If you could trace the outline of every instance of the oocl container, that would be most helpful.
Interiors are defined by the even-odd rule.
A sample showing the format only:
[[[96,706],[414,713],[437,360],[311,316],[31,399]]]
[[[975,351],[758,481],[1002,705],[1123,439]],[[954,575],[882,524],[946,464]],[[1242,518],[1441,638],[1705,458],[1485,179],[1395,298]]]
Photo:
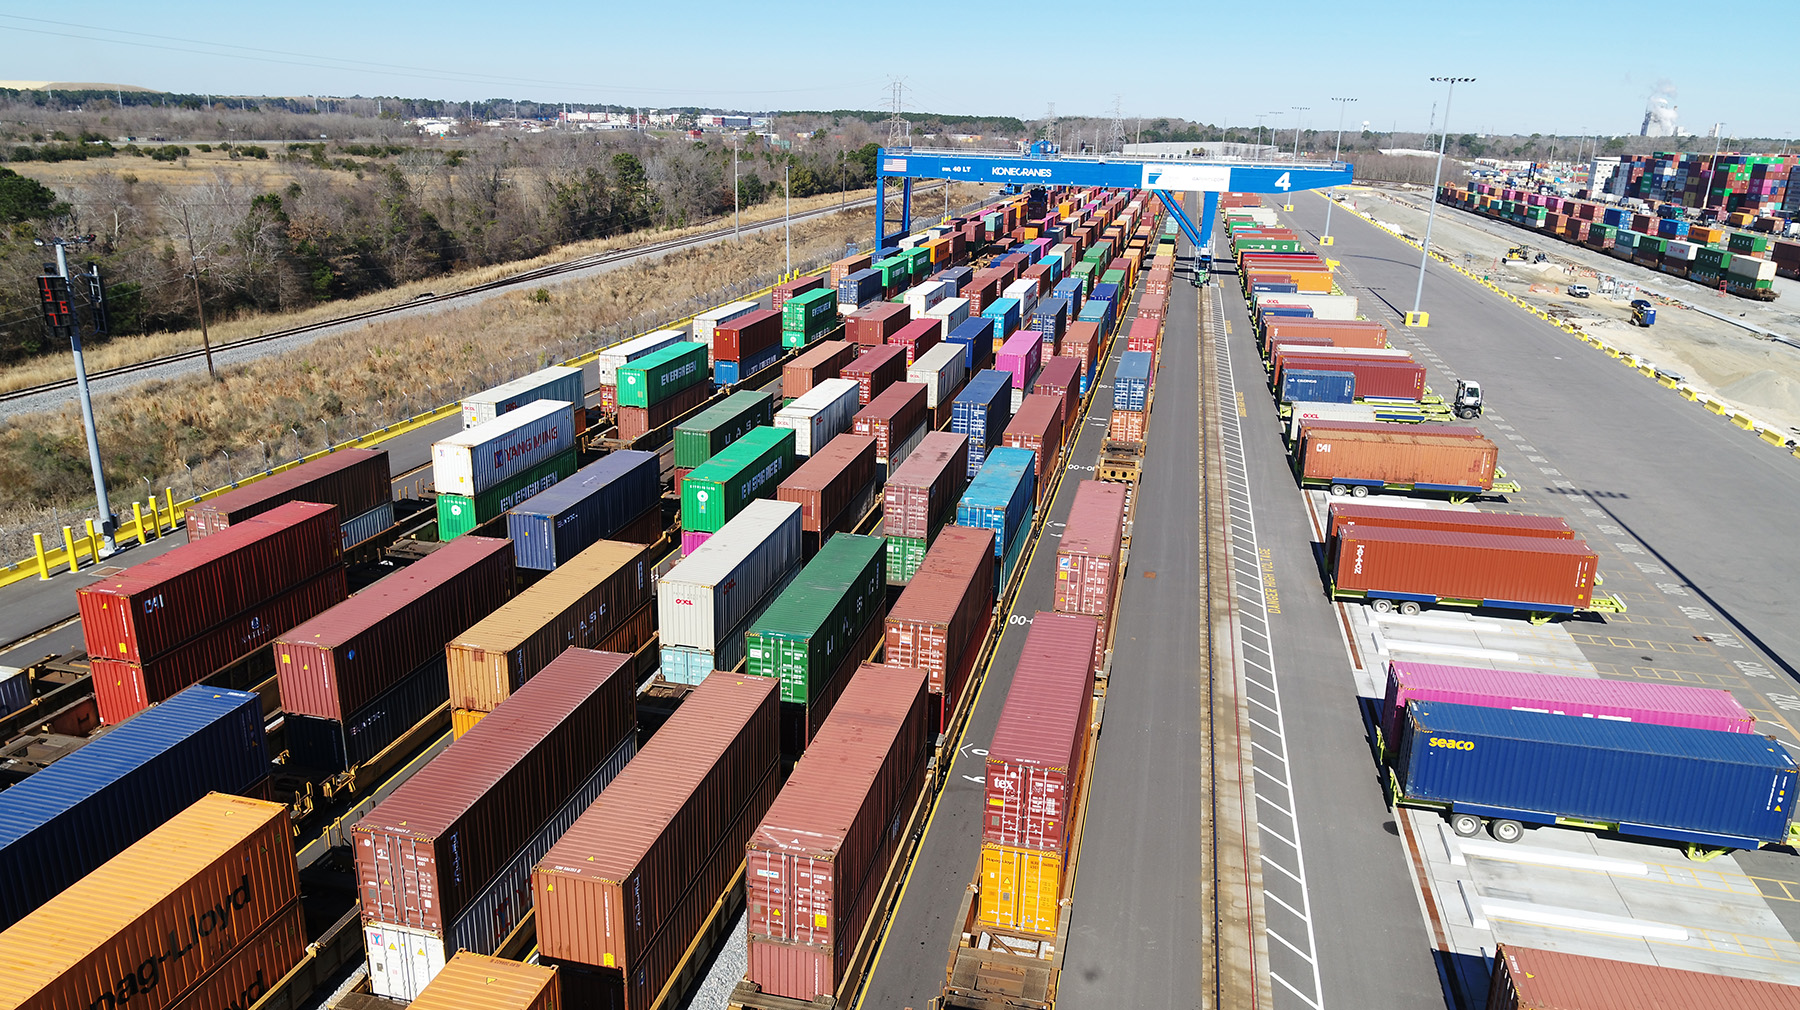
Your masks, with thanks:
[[[909,366],[917,360],[919,356],[934,347],[943,339],[944,321],[934,317],[913,319],[888,338],[887,343],[901,347],[904,354],[905,365]]]
[[[433,444],[433,486],[437,492],[474,497],[512,477],[520,475],[575,447],[573,405],[565,401],[538,400]]]
[[[1487,1010],[1637,1010],[1648,1007],[1729,1007],[1744,1010],[1782,1010],[1800,1003],[1800,988],[1733,974],[1719,974],[1536,949],[1505,943],[1497,947],[1486,1005]]]
[[[951,431],[968,436],[968,456],[969,476],[973,477],[987,457],[990,447],[998,445],[1006,425],[1011,419],[1010,401],[1011,375],[1006,371],[985,370],[972,376],[953,402],[951,418]]]
[[[568,366],[551,366],[465,398],[461,403],[464,428],[469,428],[490,421],[523,405],[539,400],[552,400],[568,402],[579,407],[586,402],[581,368]]]
[[[561,995],[560,976],[554,968],[536,964],[530,964],[462,951],[452,957],[433,981],[410,1005],[418,1010],[560,1010],[564,1005]]]
[[[872,437],[845,433],[838,436],[798,467],[777,489],[776,498],[802,505],[803,530],[827,536],[860,518],[870,501],[875,471],[876,440]]]
[[[927,539],[935,535],[937,529],[952,517],[968,481],[967,436],[949,432],[932,432],[925,435],[917,449],[890,472],[884,490],[883,532],[890,536]]]
[[[1090,616],[1039,611],[1033,618],[987,753],[984,792],[983,841],[995,844],[1067,854],[1074,826],[1073,805],[1091,731],[1094,672],[1090,661],[1099,633],[1098,622]]]
[[[856,383],[858,406],[865,406],[890,385],[905,380],[908,361],[906,348],[896,345],[884,345],[873,348],[840,368],[839,377]]]
[[[860,408],[858,382],[848,378],[834,378],[825,380],[775,413],[776,429],[788,429],[794,432],[794,451],[797,456],[807,456],[850,428],[852,419]]]
[[[661,535],[660,465],[657,453],[627,450],[613,452],[515,507],[508,514],[507,528],[515,549],[515,560],[519,567],[549,571],[602,540],[626,539],[649,544]]]
[[[190,543],[219,532],[239,521],[263,514],[292,500],[337,505],[341,524],[393,500],[388,457],[385,449],[342,449],[190,506],[183,518]]]
[[[1041,507],[1049,491],[1051,480],[1061,467],[1062,403],[1058,397],[1040,394],[1032,394],[1023,398],[1020,409],[1003,433],[1002,440],[1005,446],[1032,451],[1034,460],[1033,501]]]
[[[1360,526],[1343,527],[1336,539],[1332,568],[1334,593],[1359,592],[1367,598],[1426,603],[1441,601],[1519,610],[1562,612],[1586,609],[1591,603],[1598,557],[1583,541]]]
[[[927,409],[935,411],[943,404],[950,402],[965,380],[967,352],[964,346],[949,341],[933,347],[915,360],[907,370],[906,377],[908,382],[924,384]]]
[[[846,333],[849,340],[862,346],[875,346],[883,344],[911,320],[911,312],[904,303],[884,302],[875,304],[851,314],[846,319]]]
[[[907,457],[929,429],[925,422],[929,415],[927,386],[913,382],[901,382],[891,386],[855,415],[852,420],[852,432],[876,439],[876,460],[878,473],[883,475]]]
[[[867,623],[879,620],[885,603],[885,541],[883,537],[840,534],[829,538],[796,580],[752,626],[746,635],[747,673],[779,681],[782,702],[807,704],[821,694]]]
[[[790,361],[783,368],[782,393],[784,398],[791,399],[804,395],[823,381],[838,377],[840,369],[856,358],[857,346],[846,341],[825,341]]]
[[[708,383],[707,352],[705,346],[697,342],[679,342],[618,367],[617,400],[619,406],[648,408],[694,386]]]
[[[772,425],[774,411],[773,396],[765,391],[746,390],[732,394],[724,400],[676,426],[673,434],[674,464],[677,468],[692,469],[698,467],[755,427]]]
[[[717,656],[717,668],[731,669],[742,656],[742,627],[800,565],[802,550],[801,506],[793,502],[755,501],[657,581],[657,594],[660,634],[663,645],[687,647],[712,653],[726,645],[734,645],[735,656]]]
[[[688,532],[716,532],[751,501],[772,496],[780,483],[796,466],[794,431],[779,427],[757,427],[689,473],[682,482],[681,527]]]
[[[946,527],[932,543],[923,563],[891,608],[885,621],[884,660],[896,666],[926,669],[931,693],[930,731],[934,737],[945,731],[959,704],[974,658],[994,609],[996,572],[993,531],[956,526]]]

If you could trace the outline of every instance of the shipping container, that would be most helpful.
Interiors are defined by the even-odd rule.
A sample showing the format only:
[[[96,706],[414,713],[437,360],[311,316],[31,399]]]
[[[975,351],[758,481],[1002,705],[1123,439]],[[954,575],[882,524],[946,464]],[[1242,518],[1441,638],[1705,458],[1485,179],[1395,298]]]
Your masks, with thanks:
[[[681,519],[684,532],[715,532],[749,503],[759,498],[772,497],[780,483],[796,467],[795,434],[792,429],[780,427],[757,427],[685,476],[681,489]]]
[[[1147,352],[1127,351],[1120,355],[1113,379],[1113,406],[1115,410],[1149,411],[1151,402],[1151,391],[1154,375],[1153,356]]]
[[[705,386],[709,381],[706,347],[700,343],[683,341],[669,346],[619,367],[617,375],[617,403],[619,407],[651,407],[693,386]]]
[[[560,482],[573,476],[578,466],[578,450],[571,448],[527,470],[509,477],[472,497],[449,493],[436,495],[437,540],[447,542],[473,531],[478,527],[502,516],[513,507],[521,505]]]
[[[574,405],[566,401],[538,400],[433,444],[433,488],[440,494],[455,494],[472,497],[574,448],[577,434],[573,417]]]
[[[889,473],[884,489],[883,532],[890,536],[929,540],[943,524],[954,517],[956,506],[968,481],[967,436],[949,432],[932,432],[925,435],[917,449]]]
[[[706,345],[709,356],[715,356],[715,330],[721,324],[736,320],[759,310],[759,303],[755,301],[737,301],[698,314],[694,317],[691,328],[692,341]]]
[[[1349,347],[1385,348],[1389,346],[1386,325],[1378,321],[1360,320],[1337,320],[1270,318],[1261,329],[1258,339],[1265,344],[1286,337],[1319,337],[1329,339],[1332,346]]]
[[[569,366],[551,366],[465,398],[461,404],[464,429],[485,423],[526,404],[540,400],[566,401],[579,408],[585,404],[585,391],[581,368]]]
[[[338,506],[341,523],[393,502],[389,463],[386,449],[343,449],[301,464],[190,506],[183,517],[190,543],[220,531],[236,523],[292,501],[305,501]]]
[[[884,345],[871,349],[839,369],[839,377],[856,383],[858,406],[865,406],[893,383],[906,380],[907,349],[897,345]]]
[[[954,526],[945,528],[933,541],[924,562],[890,609],[885,622],[884,660],[891,665],[926,669],[932,698],[930,726],[933,737],[944,732],[961,699],[974,660],[994,611],[996,568],[993,534],[990,530]]]
[[[778,344],[747,355],[741,360],[719,360],[714,363],[713,374],[714,385],[721,387],[739,386],[753,382],[762,371],[776,365],[782,358],[786,350]]]
[[[1351,404],[1356,398],[1356,376],[1353,372],[1316,369],[1289,368],[1284,371],[1277,395],[1279,401],[1284,404],[1301,402],[1310,403]]]
[[[873,259],[868,253],[849,257],[832,262],[827,275],[828,287],[836,286],[846,275],[870,268]]]
[[[660,400],[649,407],[616,406],[617,431],[614,437],[629,442],[633,441],[651,432],[676,422],[701,405],[712,395],[711,384],[701,383],[686,388]]]
[[[343,721],[433,657],[441,655],[446,644],[511,598],[515,579],[511,540],[470,536],[453,541],[402,570],[394,572],[325,613],[279,637],[274,650],[284,712]]]
[[[1005,371],[985,370],[973,375],[952,403],[951,431],[968,436],[968,476],[973,477],[987,457],[990,447],[998,445],[1002,434],[1011,417],[1010,403],[1011,375]]]
[[[1073,358],[1047,357],[1031,390],[1035,394],[1049,395],[1059,400],[1060,406],[1059,414],[1066,441],[1073,441],[1080,412],[1081,396],[1080,363]]]
[[[790,298],[782,305],[782,342],[784,347],[797,348],[810,344],[839,325],[838,293],[830,289],[815,289]]]
[[[836,298],[840,313],[849,314],[872,304],[880,299],[883,293],[883,276],[880,270],[864,269],[846,275],[838,282]]]
[[[561,1010],[565,1005],[561,994],[560,977],[554,968],[536,964],[529,964],[463,951],[449,960],[430,986],[410,1003],[417,1010]]]
[[[1489,512],[1381,506],[1335,502],[1330,504],[1326,534],[1327,542],[1347,525],[1364,525],[1463,532],[1489,533],[1510,536],[1542,537],[1554,539],[1575,539],[1575,532],[1560,517]]]
[[[1079,776],[1090,739],[1094,673],[1091,660],[1100,632],[1098,620],[1086,615],[1038,612],[1031,622],[985,761],[983,841],[995,844],[1067,854],[1072,837]]]
[[[719,322],[713,331],[710,347],[715,361],[752,362],[765,360],[770,351],[778,351],[781,347],[781,313],[775,309],[757,309]]]
[[[747,673],[780,681],[782,702],[806,704],[821,694],[868,622],[880,620],[885,603],[885,538],[839,534],[828,539],[796,580],[746,633]]]
[[[440,709],[448,709],[447,661],[441,652],[404,675],[368,702],[341,718],[324,718],[301,714],[285,714],[282,721],[288,754],[286,765],[313,773],[333,774],[356,767],[375,758],[417,724]]]
[[[1020,329],[1021,311],[1020,303],[1017,298],[1001,297],[986,305],[981,313],[984,317],[994,320],[995,338],[1003,341],[1009,338]]]
[[[1085,396],[1088,384],[1096,370],[1101,339],[1098,324],[1092,321],[1079,320],[1071,322],[1059,347],[1059,356],[1075,358],[1083,362],[1082,391]]]
[[[924,317],[929,310],[944,300],[952,289],[947,285],[938,281],[925,281],[906,290],[899,300],[907,306],[914,320]]]
[[[754,624],[792,583],[799,573],[802,551],[780,579],[751,609],[739,623],[720,635],[713,644],[703,647],[669,644],[660,647],[660,676],[669,683],[696,685],[716,671],[738,671],[746,659],[746,634]]]
[[[1054,609],[1059,612],[1106,617],[1112,613],[1122,570],[1122,538],[1127,489],[1121,484],[1084,479],[1078,486],[1057,549],[1057,580],[1055,588]]]
[[[250,1007],[273,989],[308,954],[305,909],[297,899],[233,951],[215,968],[197,983],[189,987],[172,1006],[174,1010],[215,1010]]]
[[[1309,357],[1288,353],[1279,356],[1273,379],[1275,388],[1281,388],[1286,369],[1347,372],[1354,374],[1356,395],[1360,399],[1383,399],[1415,403],[1425,396],[1425,368],[1413,361],[1393,358],[1371,358],[1317,355]]]
[[[875,474],[876,441],[873,437],[846,433],[837,436],[800,466],[780,484],[775,495],[778,500],[793,502],[802,505],[802,526],[806,531],[827,536],[854,523],[869,506]]]
[[[674,465],[679,468],[692,469],[701,465],[755,427],[772,425],[774,409],[772,393],[747,390],[736,393],[677,425],[673,433]]]
[[[965,350],[965,371],[972,375],[988,367],[993,357],[993,339],[996,331],[994,320],[987,317],[972,317],[950,331],[947,341],[961,345]]]
[[[783,367],[782,396],[790,400],[805,394],[824,381],[838,377],[840,369],[856,358],[857,345],[842,340],[824,342],[791,360]]]
[[[1064,857],[1060,852],[1000,845],[984,841],[981,846],[981,890],[976,919],[982,924],[1006,930],[1053,937],[1058,929]]]
[[[799,457],[809,456],[815,448],[821,448],[833,438],[849,430],[854,416],[862,405],[859,401],[860,385],[855,379],[841,377],[824,380],[776,412],[774,424],[777,429],[788,429],[794,432],[794,452]]]
[[[917,382],[901,382],[891,386],[856,414],[852,420],[852,433],[873,437],[876,441],[877,475],[884,477],[892,464],[896,466],[904,459],[927,431],[928,405],[928,387]]]
[[[990,451],[986,462],[970,482],[957,507],[957,526],[991,529],[995,534],[995,557],[1002,565],[996,582],[1003,586],[1009,580],[1016,547],[1028,538],[1035,502],[1035,454],[1029,450],[1001,446]]]
[[[904,354],[904,365],[910,366],[922,355],[943,341],[944,321],[934,317],[914,318],[889,337],[886,343],[900,347]]]
[[[927,318],[934,318],[941,321],[940,334],[947,335],[970,318],[970,300],[965,297],[950,297],[940,302],[925,314]]]
[[[905,304],[892,302],[881,302],[846,316],[846,337],[853,343],[864,346],[877,346],[883,344],[911,320],[911,311]]]
[[[1584,541],[1350,525],[1339,531],[1332,557],[1333,595],[1426,605],[1440,603],[1548,613],[1570,613],[1591,606],[1598,559]]]
[[[1062,402],[1059,397],[1036,393],[1023,397],[1020,409],[1001,436],[1004,446],[1032,451],[1034,459],[1034,492],[1031,500],[1041,508],[1052,486],[1052,480],[1061,468],[1062,433],[1063,427]]]
[[[1800,1005],[1800,988],[1737,974],[1721,974],[1586,956],[1570,952],[1532,949],[1505,942],[1496,948],[1485,1010],[1647,1010],[1651,1008],[1731,1008],[1735,1010],[1789,1010]]]
[[[815,275],[786,282],[773,288],[770,295],[771,309],[779,312],[790,297],[827,287],[827,277]]]
[[[1440,431],[1407,430],[1403,425],[1383,425],[1389,431],[1350,428],[1354,422],[1325,422],[1303,426],[1295,463],[1303,482],[1358,487],[1409,486],[1414,489],[1460,492],[1489,490],[1494,486],[1498,447],[1484,437],[1469,438]]]
[[[648,510],[656,510],[655,534],[660,534],[660,463],[657,453],[619,449],[510,510],[507,525],[518,567],[549,571],[597,543],[635,527]]]
[[[677,329],[664,329],[613,345],[598,352],[596,359],[598,383],[602,388],[617,387],[617,370],[628,362],[636,360],[688,339],[684,331]]]
[[[32,700],[32,679],[26,670],[19,668],[0,668],[0,715],[5,715],[20,710]]]
[[[0,934],[0,1005],[48,1010],[86,1010],[98,1006],[127,1005],[148,1010],[170,1006],[299,897],[287,805],[213,792],[201,797]]]
[[[796,503],[767,500],[752,502],[697,550],[664,575],[657,583],[658,616],[663,646],[684,646],[711,652],[751,615],[799,565],[802,551],[801,509]]]
[[[347,552],[394,527],[394,502],[388,501],[362,514],[346,520],[341,526],[341,546],[343,551]]]
[[[926,392],[926,407],[934,412],[943,404],[951,401],[966,379],[967,349],[955,342],[946,342],[933,347],[915,359],[907,369],[906,378],[908,382],[924,384]]]
[[[1021,392],[1029,391],[1040,366],[1042,352],[1038,332],[1034,330],[1018,332],[1004,342],[996,358],[996,369],[1008,373],[1010,389]]]
[[[779,706],[776,683],[764,678],[715,673],[689,694],[666,724],[542,860],[532,876],[540,957],[562,970],[565,999],[570,1006],[607,1005],[633,1010],[648,1008],[674,970],[699,928],[742,864],[749,833],[761,822],[779,787]]]

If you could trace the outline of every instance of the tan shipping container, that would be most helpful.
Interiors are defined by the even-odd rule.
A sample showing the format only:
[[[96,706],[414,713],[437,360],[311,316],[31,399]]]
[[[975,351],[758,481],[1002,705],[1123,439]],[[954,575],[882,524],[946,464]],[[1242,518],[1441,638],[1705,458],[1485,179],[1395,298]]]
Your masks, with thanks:
[[[307,944],[304,911],[297,900],[230,956],[229,960],[188,990],[174,1006],[174,1010],[221,1010],[250,1007],[270,991],[304,957]]]
[[[450,705],[466,711],[490,711],[568,647],[597,648],[653,597],[652,549],[640,544],[601,540],[547,574],[543,579],[452,640],[447,647]]]
[[[212,792],[0,934],[0,1007],[39,1010],[86,1010],[98,1006],[129,1006],[134,1010],[159,1010],[172,1004],[298,898],[298,882],[287,805]]]
[[[455,954],[432,981],[410,1005],[415,1010],[558,1010],[562,1005],[558,972],[552,967],[523,963],[461,950]]]
[[[1800,1006],[1800,988],[1751,978],[1701,972],[1522,947],[1507,943],[1497,949],[1487,1003],[1488,1010],[1651,1010],[1655,1008],[1682,1008],[1686,1010],[1789,1010]]]

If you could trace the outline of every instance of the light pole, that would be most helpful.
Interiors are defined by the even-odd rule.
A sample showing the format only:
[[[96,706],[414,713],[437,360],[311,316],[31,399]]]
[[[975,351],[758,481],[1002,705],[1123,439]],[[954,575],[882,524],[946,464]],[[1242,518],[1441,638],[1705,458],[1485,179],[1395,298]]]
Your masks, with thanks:
[[[1340,112],[1340,120],[1334,150],[1334,163],[1340,160],[1344,113],[1348,104],[1357,101],[1352,97],[1333,97],[1329,100],[1339,104]],[[1334,200],[1328,191],[1327,196],[1327,213],[1324,232],[1320,239],[1321,246],[1329,246],[1333,244],[1331,233],[1331,219]]]
[[[1296,113],[1296,119],[1294,149],[1294,160],[1298,162],[1298,150],[1301,128],[1301,118],[1299,114],[1305,111],[1309,111],[1311,107],[1297,107],[1291,107]]]
[[[733,162],[734,190],[734,241],[741,240],[741,217],[739,203],[738,148],[735,141],[732,148]]]
[[[792,274],[791,223],[791,187],[789,183],[789,165],[784,164],[784,194],[785,198],[784,225],[786,248],[787,272]]]
[[[105,481],[82,345],[79,313],[75,311],[70,286],[72,282],[67,263],[66,246],[71,242],[88,242],[87,238],[68,240],[59,237],[45,240],[36,240],[35,244],[53,246],[55,250],[55,269],[62,282],[60,292],[53,291],[50,280],[41,281],[46,309],[52,308],[52,296],[59,294],[64,302],[58,308],[65,314],[76,373],[78,394],[100,520],[102,547],[95,560],[110,556],[117,550],[113,535],[117,525],[111,506]]]
[[[1424,238],[1414,304],[1406,319],[1406,326],[1422,328],[1428,326],[1428,314],[1420,311],[1423,283],[1429,255],[1431,234],[1435,217],[1436,197],[1441,178],[1442,165],[1447,141],[1449,116],[1455,83],[1472,83],[1477,79],[1470,77],[1434,77],[1429,81],[1447,84],[1446,111],[1445,121],[1440,131],[1440,148],[1434,172],[1434,180],[1429,197],[1429,207],[1427,227]]]
[[[1701,209],[1703,214],[1710,204],[1711,192],[1716,176],[1717,164],[1721,143],[1724,137],[1724,129],[1725,123],[1721,122],[1715,126],[1715,150],[1709,166],[1709,171],[1707,187],[1702,196],[1702,202]]]

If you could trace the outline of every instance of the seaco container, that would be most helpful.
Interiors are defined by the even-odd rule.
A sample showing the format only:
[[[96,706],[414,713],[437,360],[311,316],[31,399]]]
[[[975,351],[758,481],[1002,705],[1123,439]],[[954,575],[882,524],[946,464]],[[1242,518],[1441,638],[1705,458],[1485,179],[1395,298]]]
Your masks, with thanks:
[[[930,432],[924,436],[918,447],[896,467],[891,469],[884,488],[883,532],[888,536],[927,539],[935,535],[937,529],[952,518],[968,479],[967,436],[949,432]]]
[[[834,378],[824,380],[777,412],[774,423],[776,429],[791,429],[794,433],[794,450],[797,456],[807,456],[850,428],[852,418],[860,408],[858,382],[848,378]]]
[[[853,434],[873,437],[876,441],[876,462],[879,470],[884,473],[903,460],[925,435],[927,428],[927,388],[919,383],[903,382],[892,385],[852,418]]]
[[[342,721],[443,651],[446,644],[511,598],[514,584],[512,544],[509,540],[469,536],[453,541],[404,569],[391,574],[323,614],[281,636],[273,647],[284,712]]]
[[[567,1005],[648,1008],[674,971],[690,943],[740,868],[749,834],[764,817],[780,786],[779,709],[776,683],[763,678],[716,672],[693,690],[637,756],[538,863],[532,882],[540,956],[561,970]]]
[[[838,377],[841,368],[855,359],[858,346],[845,340],[826,341],[794,358],[784,366],[782,385],[783,397],[789,400],[800,397],[825,380]]]
[[[872,437],[846,433],[838,436],[794,471],[777,489],[776,499],[801,504],[803,530],[814,533],[829,534],[861,518],[869,503],[868,497],[875,474],[876,440]]]
[[[1060,468],[1062,421],[1060,398],[1041,394],[1032,394],[1024,397],[1019,410],[1003,433],[1002,440],[1005,446],[1031,451],[1034,456],[1034,504],[1042,505],[1050,487],[1050,481]]]
[[[411,1001],[411,1006],[423,1010],[562,1010],[560,978],[555,968],[462,951],[449,960],[427,988]]]
[[[617,406],[648,408],[692,387],[708,383],[707,353],[705,344],[684,341],[673,344],[620,366],[617,373]]]
[[[1153,354],[1142,351],[1126,351],[1120,355],[1114,376],[1112,406],[1116,410],[1146,411],[1150,409],[1151,389],[1153,374]]]
[[[795,580],[751,626],[746,635],[747,673],[779,681],[781,701],[807,705],[820,699],[835,672],[870,621],[879,621],[885,604],[885,538],[839,534],[828,539]]]
[[[923,670],[861,664],[762,821],[750,835],[746,855],[746,916],[749,951],[748,978],[768,994],[809,1002],[819,996],[837,996],[870,919],[883,877],[899,853],[900,827],[920,790],[928,750],[927,679]]]
[[[1445,601],[1510,609],[1561,612],[1586,609],[1590,605],[1599,558],[1584,541],[1349,525],[1339,532],[1331,559],[1334,592],[1357,591],[1372,599],[1412,600],[1423,603]]]
[[[1585,956],[1572,953],[1528,948],[1505,942],[1497,947],[1485,1010],[1646,1010],[1650,1008],[1732,1008],[1736,1010],[1786,1010],[1800,1004],[1800,988],[1753,978]]]
[[[169,1007],[292,905],[299,895],[287,805],[216,793],[204,795],[100,867],[0,934],[0,1005],[61,1010],[106,1006]]]
[[[1035,498],[1035,453],[1029,450],[1010,447],[997,447],[990,452],[988,460],[972,480],[957,506],[957,525],[992,530],[995,535],[995,559],[1003,559],[1014,551],[1015,542],[1023,539],[1028,531]]]
[[[0,928],[12,924],[209,792],[246,793],[256,789],[269,775],[269,754],[264,732],[260,698],[255,693],[193,686],[150,708],[0,794],[0,878],[8,882],[0,891]]]
[[[827,289],[814,289],[787,299],[782,306],[782,342],[785,347],[802,347],[839,325],[839,313],[837,292]]]
[[[1567,818],[1591,823],[1618,824],[1628,834],[1742,848],[1787,838],[1791,799],[1800,771],[1782,746],[1771,737],[1415,700],[1407,708],[1394,766],[1400,793],[1409,800],[1541,823]]]
[[[986,368],[991,364],[993,356],[993,339],[996,332],[994,318],[972,316],[950,331],[946,341],[962,346],[965,351],[965,373],[972,375]]]
[[[1324,422],[1302,426],[1296,465],[1304,479],[1321,482],[1374,485],[1407,485],[1426,490],[1485,490],[1493,488],[1498,454],[1496,445],[1484,437],[1467,438],[1451,434],[1402,430],[1402,425],[1384,425],[1385,430],[1359,430],[1347,427],[1355,422]]]
[[[88,655],[140,664],[166,653],[252,607],[305,583],[341,562],[341,516],[335,506],[292,501],[198,542],[184,545],[77,590],[77,601]]]
[[[219,532],[235,523],[293,501],[338,505],[340,522],[347,522],[393,500],[388,456],[385,449],[344,449],[301,464],[191,506],[183,518],[190,543]]]
[[[1380,726],[1389,745],[1399,740],[1405,707],[1415,700],[1539,712],[1622,722],[1636,722],[1738,733],[1755,733],[1755,719],[1727,691],[1677,685],[1391,661]]]
[[[1347,503],[1332,503],[1329,507],[1327,542],[1347,526],[1351,525],[1482,533],[1555,539],[1575,539],[1574,532],[1563,519],[1551,516],[1363,505]]]
[[[871,349],[840,368],[838,377],[856,382],[858,389],[858,406],[865,406],[893,383],[905,380],[908,361],[906,349],[898,345],[883,345]]]
[[[1126,488],[1116,483],[1086,480],[1078,485],[1057,550],[1057,579],[1053,608],[1058,612],[1107,617],[1112,613],[1121,567],[1122,530],[1126,504]]]
[[[985,370],[974,374],[953,402],[950,430],[968,436],[968,474],[973,477],[987,457],[990,447],[999,445],[1005,428],[1011,417],[1010,374],[1003,371]]]
[[[739,391],[677,425],[673,434],[674,467],[692,470],[701,465],[754,428],[772,425],[774,413],[773,397],[767,391]]]
[[[468,711],[492,711],[569,647],[595,649],[652,599],[651,569],[659,550],[641,544],[599,541],[451,639],[446,648],[451,706]]]
[[[1074,827],[1073,804],[1078,794],[1077,783],[1090,737],[1094,674],[1090,659],[1100,632],[1097,620],[1085,615],[1038,612],[1033,618],[986,756],[982,838],[987,843],[1067,854]]]
[[[569,366],[551,366],[468,397],[461,402],[463,426],[469,428],[492,420],[528,403],[540,400],[553,400],[569,402],[579,407],[586,403],[581,368]]]
[[[440,494],[454,494],[472,498],[508,480],[533,469],[575,447],[574,406],[566,401],[538,400],[433,444],[433,487]]]
[[[515,549],[515,562],[522,568],[550,571],[598,542],[628,532],[651,542],[660,535],[660,465],[657,453],[619,449],[514,507],[507,515],[507,528]],[[653,511],[654,515],[641,524],[640,518]]]
[[[890,664],[927,670],[931,695],[931,731],[934,736],[944,731],[956,710],[976,654],[993,613],[997,564],[993,551],[994,536],[990,530],[947,526],[933,541],[922,563],[889,612],[885,622],[884,659]]]
[[[933,347],[917,358],[907,370],[907,381],[924,385],[926,389],[926,406],[935,412],[941,404],[950,402],[962,386],[966,376],[966,348],[953,342],[946,342]]]
[[[661,644],[713,650],[743,624],[799,564],[802,548],[800,505],[791,502],[767,500],[753,502],[659,580],[656,587]]]
[[[778,427],[757,427],[689,473],[681,482],[681,522],[684,532],[707,533],[716,532],[751,501],[772,496],[780,483],[796,467],[795,436],[791,429]]]
[[[636,751],[635,683],[628,655],[571,648],[366,814],[353,828],[351,837],[362,922],[386,927],[365,931],[376,992],[396,998],[413,999],[436,972],[410,970],[418,958],[409,951],[435,946],[423,962],[440,967],[459,948],[492,953],[530,905],[530,870]],[[398,945],[399,957],[386,954],[389,944]]]

